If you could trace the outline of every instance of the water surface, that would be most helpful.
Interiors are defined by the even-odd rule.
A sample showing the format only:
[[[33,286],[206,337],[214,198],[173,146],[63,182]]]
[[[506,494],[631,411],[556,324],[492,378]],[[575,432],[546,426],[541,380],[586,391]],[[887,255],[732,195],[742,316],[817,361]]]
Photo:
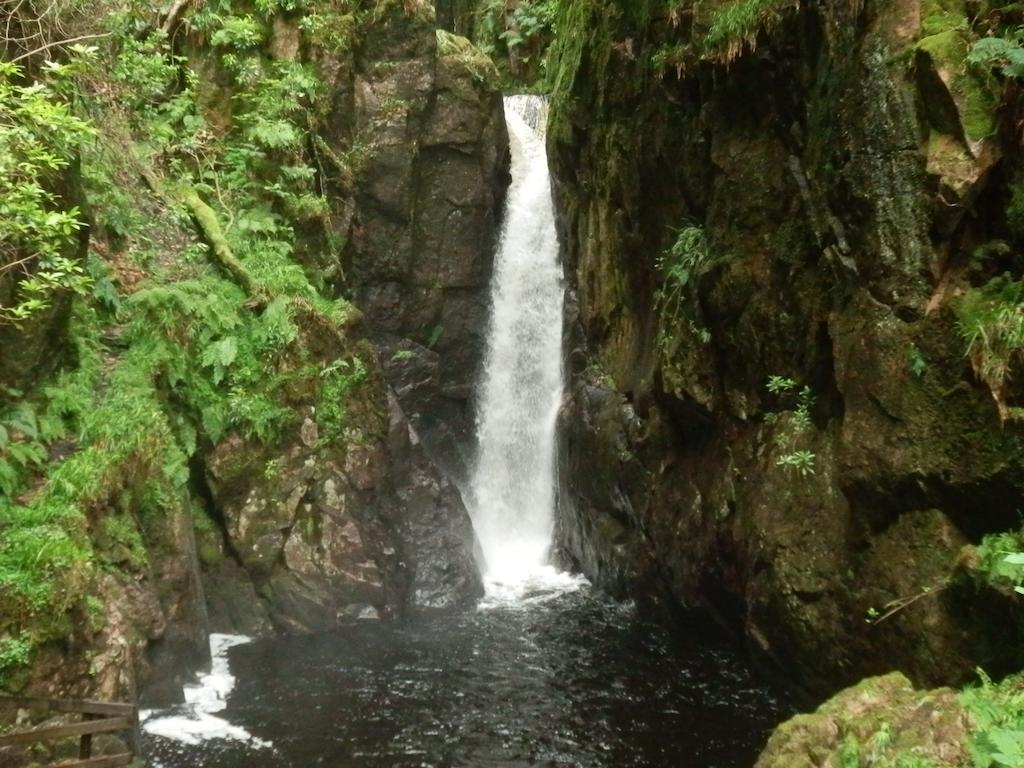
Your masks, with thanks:
[[[149,734],[144,739],[153,765],[168,768],[310,768],[314,766],[384,768],[523,766],[750,768],[773,726],[787,714],[778,698],[757,681],[714,628],[697,620],[673,628],[639,618],[631,606],[610,602],[579,582],[573,585],[543,586],[506,599],[496,590],[480,610],[459,615],[423,617],[406,623],[364,622],[330,635],[260,641],[230,649],[231,671],[238,680],[219,716],[270,746],[258,748],[237,740],[217,737],[192,745]]]

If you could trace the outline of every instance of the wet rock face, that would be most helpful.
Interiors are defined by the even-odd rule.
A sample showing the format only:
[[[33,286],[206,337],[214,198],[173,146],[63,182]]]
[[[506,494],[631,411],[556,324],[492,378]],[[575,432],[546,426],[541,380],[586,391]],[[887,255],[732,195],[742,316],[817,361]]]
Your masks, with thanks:
[[[353,136],[365,137],[366,147],[355,197],[350,278],[355,287],[356,302],[366,314],[374,336],[388,357],[401,347],[435,359],[437,375],[428,391],[419,387],[415,400],[408,400],[401,370],[389,365],[386,370],[404,408],[430,451],[460,480],[472,435],[471,395],[478,376],[487,325],[490,276],[508,173],[508,141],[494,66],[463,39],[442,33],[439,38],[432,23],[397,18],[372,28],[355,62],[352,102],[354,117]]]
[[[388,446],[396,470],[389,478],[392,494],[403,512],[398,525],[402,556],[408,567],[408,582],[404,605],[412,609],[443,609],[464,607],[483,596],[483,589],[473,552],[476,545],[475,534],[458,490],[446,475],[440,471],[425,450],[417,433],[402,411],[395,395],[389,397],[390,419]]]
[[[95,581],[87,607],[72,614],[68,635],[63,641],[41,646],[22,694],[49,698],[89,698],[108,701],[135,700],[141,695],[140,684],[146,682],[146,702],[172,702],[180,700],[182,687],[208,658],[206,606],[192,526],[194,514],[184,499],[157,514],[143,518],[144,532],[148,546],[145,558],[138,558],[101,537],[96,541],[106,568]],[[130,514],[141,506],[137,488],[128,484],[117,501],[94,511],[100,530],[105,519]]]
[[[998,132],[977,133],[980,95],[944,62],[950,48],[929,42],[918,2],[854,3],[795,10],[728,66],[708,61],[652,73],[650,58],[689,33],[642,9],[610,1],[571,6],[557,51],[558,78],[549,133],[559,223],[574,300],[569,318],[572,377],[562,416],[561,477],[572,478],[560,501],[559,540],[565,556],[600,584],[621,593],[708,607],[747,636],[752,650],[807,688],[823,692],[899,665],[919,684],[959,683],[978,665],[1009,666],[957,589],[943,589],[966,543],[1015,526],[1014,507],[1024,488],[1019,443],[1003,428],[989,393],[970,375],[953,307],[970,254],[978,244],[1005,237],[998,215],[990,215],[1013,172]],[[665,312],[657,302],[666,274],[657,264],[684,225],[700,228],[707,250],[690,264],[679,309]],[[788,377],[812,395],[804,428],[795,423],[796,398],[768,391],[772,376]],[[865,621],[870,612],[924,594],[877,627]],[[797,450],[813,456],[813,473],[785,466]],[[702,35],[709,21],[698,14],[692,35]]]
[[[354,516],[365,503],[357,487],[334,451],[300,440],[268,457],[236,437],[219,446],[209,462],[210,487],[223,513],[229,547],[256,586],[257,592],[267,603],[271,622],[281,630],[314,631],[333,627],[348,614],[366,605],[383,607],[395,601],[387,595],[383,568],[385,545],[381,534],[371,539],[370,550],[364,539],[370,523],[358,524]]]
[[[206,477],[212,500],[223,519],[225,539],[222,555],[230,565],[215,563],[207,585],[216,628],[260,632],[272,627],[285,632],[323,631],[356,619],[400,615],[408,610],[450,608],[468,605],[483,593],[480,578],[472,558],[474,532],[458,492],[426,454],[415,431],[382,380],[372,348],[363,341],[356,352],[370,367],[370,379],[348,397],[343,437],[324,440],[315,407],[309,406],[301,426],[269,446],[234,435],[217,446],[206,460]],[[350,328],[350,339],[337,338],[335,346],[320,346],[325,360],[345,358],[359,332]],[[232,605],[232,596],[256,601],[259,607],[242,612]],[[264,610],[269,624],[259,618]]]

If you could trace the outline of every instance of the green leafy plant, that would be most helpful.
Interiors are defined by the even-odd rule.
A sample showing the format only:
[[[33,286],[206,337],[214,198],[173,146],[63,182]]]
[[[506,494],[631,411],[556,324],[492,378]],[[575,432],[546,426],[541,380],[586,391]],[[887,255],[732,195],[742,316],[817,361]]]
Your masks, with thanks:
[[[557,4],[552,0],[534,0],[519,4],[512,13],[510,28],[500,35],[511,50],[528,43],[543,33],[552,33],[557,13]]]
[[[236,51],[245,51],[255,48],[263,41],[263,31],[262,26],[252,15],[238,16],[232,16],[220,17],[220,27],[213,33],[210,40],[214,46],[232,49]]]
[[[526,0],[512,5],[502,0],[484,0],[475,12],[474,40],[486,58],[491,57],[507,83],[518,90],[533,90],[544,82],[547,65],[547,49],[555,38],[560,7],[559,0]],[[520,82],[524,78],[537,78],[536,82]]]
[[[306,0],[260,0],[236,13],[227,0],[210,0],[189,10],[188,24],[214,45],[232,101],[229,121],[211,128],[200,114],[197,76],[160,31],[152,30],[147,7],[127,7],[104,22],[112,33],[100,64],[73,83],[62,69],[46,73],[42,84],[26,85],[19,70],[2,64],[0,140],[35,162],[39,173],[7,176],[0,185],[32,185],[40,216],[4,215],[0,227],[34,225],[38,235],[52,213],[52,253],[60,253],[78,233],[67,223],[78,216],[47,191],[53,176],[65,171],[82,146],[83,177],[92,206],[94,248],[77,287],[64,278],[56,288],[80,290],[73,307],[74,350],[67,369],[27,393],[3,392],[0,428],[0,636],[15,643],[0,646],[0,656],[25,664],[36,646],[68,635],[68,617],[97,613],[96,579],[101,569],[146,571],[150,555],[150,524],[188,503],[191,457],[230,434],[265,443],[279,441],[313,399],[325,438],[345,440],[352,397],[371,371],[345,344],[352,306],[319,290],[317,269],[300,266],[295,253],[301,235],[306,249],[328,252],[334,241],[315,233],[330,231],[323,181],[331,173],[351,179],[367,147],[357,141],[339,157],[328,157],[315,137],[323,112],[321,84],[308,62],[272,60],[261,49],[275,14],[291,14],[304,34],[335,34],[322,28],[358,5],[344,0],[315,4],[322,17],[314,24]],[[195,198],[205,205],[220,234],[205,246],[196,241],[207,233],[197,221]],[[74,101],[104,130],[98,135],[69,111]],[[336,343],[342,358],[321,372],[324,348]],[[19,242],[0,237],[0,247],[27,250],[24,231]],[[236,256],[235,270],[224,265],[220,245]],[[9,194],[0,205],[19,203]]]
[[[0,495],[12,497],[20,487],[26,473],[33,468],[43,465],[47,459],[47,451],[40,439],[40,432],[34,408],[28,402],[20,402],[8,406],[0,412]]]
[[[992,68],[997,68],[1005,77],[1018,78],[1024,77],[1024,28],[1017,28],[1008,32],[1001,36],[995,36],[985,37],[974,43],[966,59],[967,63]]]
[[[703,324],[697,285],[699,278],[713,267],[716,261],[712,254],[704,229],[694,224],[687,223],[674,232],[673,243],[656,258],[656,265],[663,277],[662,286],[655,296],[655,310],[658,321],[656,343],[665,386],[670,390],[678,390],[685,379],[684,362],[681,358],[687,356],[691,345],[703,345],[710,342],[711,334]]]
[[[0,636],[0,685],[5,684],[10,673],[16,669],[26,666],[30,662],[32,646],[25,633],[14,636]]]
[[[805,477],[815,474],[815,465],[816,455],[811,451],[797,448],[800,437],[813,428],[812,411],[815,401],[814,393],[809,386],[800,386],[796,380],[786,377],[772,375],[768,380],[766,387],[770,393],[791,406],[787,411],[767,413],[765,417],[766,424],[777,424],[785,413],[788,417],[786,423],[776,432],[775,439],[777,448],[785,452],[776,459],[776,464],[794,471],[801,476]]]
[[[756,43],[758,34],[779,21],[784,10],[796,6],[792,0],[733,0],[723,6],[715,13],[703,41],[703,48],[706,54],[728,62],[737,58],[745,49],[753,47]]]
[[[89,277],[74,252],[77,234],[82,225],[78,208],[64,204],[54,190],[61,173],[77,154],[79,143],[94,132],[90,125],[73,114],[66,96],[68,80],[76,70],[70,65],[47,64],[40,80],[24,84],[24,73],[18,66],[8,62],[0,62],[0,281],[15,281],[15,300],[7,306],[0,305],[0,322],[19,322],[49,307],[55,295],[67,291],[85,293],[89,287]]]
[[[982,288],[971,290],[961,298],[956,306],[959,333],[967,345],[966,353],[978,378],[988,386],[1003,420],[1017,416],[1007,403],[1007,388],[1016,367],[1020,364],[1024,350],[1024,284],[1005,276],[994,279]]]
[[[814,474],[815,470],[815,460],[816,456],[813,452],[805,450],[797,450],[780,456],[777,460],[777,465],[788,468],[805,477]]]
[[[681,78],[686,70],[691,48],[687,43],[677,41],[662,45],[651,55],[650,65],[654,72],[663,77],[673,71],[677,78]]]
[[[712,266],[713,260],[703,227],[688,224],[675,231],[674,243],[659,255],[656,265],[663,275],[663,285],[656,297],[656,308],[659,318],[659,346],[669,343],[672,332],[686,317],[693,323],[696,304],[696,281]]]
[[[997,684],[992,681],[982,670],[978,670],[980,685],[965,690],[960,697],[961,702],[970,714],[973,722],[969,751],[974,768],[1017,768],[1024,764],[1024,680],[1019,676],[1012,676]]]
[[[429,349],[434,349],[444,335],[445,329],[443,325],[437,323],[431,330],[425,345]]]
[[[1020,593],[1024,591],[1024,539],[1018,531],[987,535],[977,547],[978,571],[990,582],[1010,586]]]
[[[357,356],[349,360],[339,359],[321,371],[321,391],[318,400],[318,420],[321,426],[321,437],[329,441],[336,440],[342,436],[346,425],[347,411],[346,404],[353,390],[367,380],[368,373],[364,363]]]
[[[861,746],[855,734],[849,732],[844,738],[839,749],[839,764],[840,768],[860,768],[861,762]]]
[[[907,360],[907,364],[910,371],[916,378],[922,378],[928,370],[928,365],[921,351],[917,346],[912,344],[908,349]]]

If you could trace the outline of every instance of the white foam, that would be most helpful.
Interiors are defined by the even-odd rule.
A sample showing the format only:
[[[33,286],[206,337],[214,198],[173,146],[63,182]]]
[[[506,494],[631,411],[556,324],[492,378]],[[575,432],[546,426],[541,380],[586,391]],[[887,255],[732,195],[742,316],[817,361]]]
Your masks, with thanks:
[[[563,595],[579,591],[591,585],[585,577],[564,572],[551,565],[536,566],[529,574],[518,571],[504,578],[500,575],[491,574],[485,579],[486,595],[479,605],[480,610],[516,608],[524,609],[544,603]]]
[[[273,748],[270,743],[252,735],[244,728],[234,725],[215,714],[224,710],[227,705],[227,699],[235,685],[235,677],[231,674],[227,655],[230,648],[251,642],[251,638],[239,635],[210,634],[211,668],[209,672],[199,676],[197,684],[183,687],[185,705],[171,710],[147,710],[140,713],[143,730],[152,735],[190,745],[197,745],[210,740],[221,739],[243,742],[255,748],[266,749]]]

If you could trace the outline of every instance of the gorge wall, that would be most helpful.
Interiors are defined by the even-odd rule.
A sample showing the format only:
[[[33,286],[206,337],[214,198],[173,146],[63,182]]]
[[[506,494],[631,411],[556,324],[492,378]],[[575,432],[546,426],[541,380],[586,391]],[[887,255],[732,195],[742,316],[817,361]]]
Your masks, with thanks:
[[[348,621],[470,605],[482,594],[471,524],[456,486],[471,442],[471,386],[480,363],[491,264],[508,176],[508,146],[495,70],[468,41],[437,29],[433,8],[426,2],[262,4],[216,2],[187,7],[179,17],[146,18],[111,6],[109,15],[63,20],[83,34],[126,24],[134,31],[94,53],[102,65],[83,88],[97,136],[89,151],[66,171],[88,223],[76,240],[92,276],[86,292],[61,294],[53,308],[1,333],[26,354],[3,358],[5,462],[8,440],[36,453],[24,466],[7,463],[0,511],[0,685],[21,693],[119,699],[136,697],[145,680],[154,699],[179,696],[183,675],[204,659],[208,630],[252,634],[323,631]],[[5,282],[5,305],[17,294]]]
[[[208,629],[253,634],[320,631],[353,620],[469,605],[481,592],[471,525],[459,494],[472,444],[472,387],[480,366],[492,256],[509,167],[499,84],[552,89],[548,138],[569,298],[567,356],[571,380],[560,417],[558,555],[608,592],[663,606],[705,608],[745,637],[752,654],[815,697],[895,667],[907,674],[869,681],[776,733],[763,764],[796,766],[808,750],[838,751],[836,719],[885,699],[914,741],[922,701],[911,686],[961,685],[978,666],[997,676],[1024,668],[1023,617],[1001,559],[1020,542],[1024,447],[1020,430],[1024,216],[1016,26],[1024,23],[1018,4],[988,0],[581,0],[487,3],[487,30],[501,68],[462,36],[485,18],[476,2],[408,0],[208,1],[175,16],[120,13],[68,20],[68,29],[106,36],[75,97],[88,106],[95,137],[39,183],[57,207],[79,206],[83,223],[59,248],[89,272],[88,287],[60,292],[26,323],[0,325],[0,685],[20,693],[132,698],[147,679],[155,698],[177,696],[185,669],[202,661]],[[950,743],[966,739],[954,692],[928,693]],[[19,300],[11,274],[0,273],[2,307]],[[45,82],[40,61],[18,76]]]
[[[548,67],[554,90],[549,145],[573,303],[569,351],[573,384],[564,406],[559,541],[566,557],[599,585],[656,602],[707,608],[744,634],[752,651],[808,690],[821,694],[870,674],[902,668],[919,684],[962,683],[978,665],[997,673],[1021,668],[1020,613],[1005,587],[993,587],[979,574],[974,545],[985,535],[1015,528],[1023,483],[1019,427],[1009,418],[1015,386],[986,376],[977,341],[966,355],[975,312],[1022,272],[1013,202],[1020,171],[1016,86],[991,68],[965,62],[973,41],[998,33],[1017,11],[1003,3],[927,2],[578,2],[563,7]]]

